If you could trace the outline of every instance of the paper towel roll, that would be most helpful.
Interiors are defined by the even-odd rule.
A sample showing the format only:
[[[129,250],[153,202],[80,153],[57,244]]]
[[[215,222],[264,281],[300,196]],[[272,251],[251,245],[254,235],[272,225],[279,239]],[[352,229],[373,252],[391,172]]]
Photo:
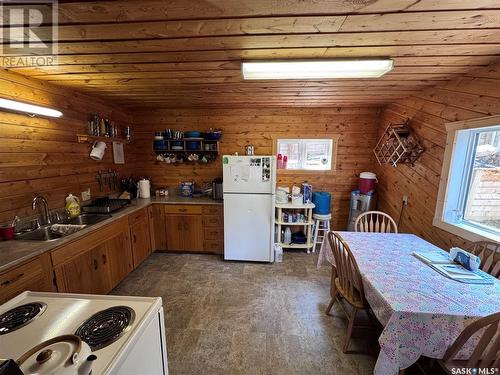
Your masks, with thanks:
[[[150,198],[150,181],[148,180],[140,180],[138,184],[138,197],[141,198]]]

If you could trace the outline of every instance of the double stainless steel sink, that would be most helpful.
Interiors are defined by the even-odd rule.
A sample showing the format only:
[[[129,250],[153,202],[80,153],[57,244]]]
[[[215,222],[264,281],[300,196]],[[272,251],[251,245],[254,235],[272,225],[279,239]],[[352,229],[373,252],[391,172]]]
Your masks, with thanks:
[[[58,233],[51,232],[50,225],[47,225],[27,232],[16,235],[15,240],[34,241],[53,241],[65,236]],[[82,225],[91,226],[103,221],[111,217],[111,215],[103,214],[82,214],[74,218],[69,219],[59,223],[59,224]]]

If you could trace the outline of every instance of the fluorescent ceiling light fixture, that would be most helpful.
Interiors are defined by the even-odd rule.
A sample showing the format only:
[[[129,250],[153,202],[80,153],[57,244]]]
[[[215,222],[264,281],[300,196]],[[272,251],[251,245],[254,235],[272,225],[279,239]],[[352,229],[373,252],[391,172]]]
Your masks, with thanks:
[[[0,108],[21,112],[27,113],[31,115],[39,115],[51,117],[60,117],[64,114],[57,110],[44,107],[11,100],[0,98]]]
[[[292,60],[270,61],[251,61],[242,63],[242,71],[244,79],[250,80],[267,79],[321,79],[344,78],[378,78],[390,71],[393,67],[393,61],[390,59],[367,59],[351,60],[347,59],[341,60]]]

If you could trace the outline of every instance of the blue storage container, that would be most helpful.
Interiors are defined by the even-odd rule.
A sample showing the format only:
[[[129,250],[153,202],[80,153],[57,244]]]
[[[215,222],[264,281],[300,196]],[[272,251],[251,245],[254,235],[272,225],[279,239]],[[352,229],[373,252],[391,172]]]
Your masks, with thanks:
[[[328,192],[323,192],[319,191],[321,192],[313,192],[312,197],[312,201],[315,205],[315,208],[313,209],[313,213],[321,215],[325,215],[330,214],[331,200],[331,194]]]

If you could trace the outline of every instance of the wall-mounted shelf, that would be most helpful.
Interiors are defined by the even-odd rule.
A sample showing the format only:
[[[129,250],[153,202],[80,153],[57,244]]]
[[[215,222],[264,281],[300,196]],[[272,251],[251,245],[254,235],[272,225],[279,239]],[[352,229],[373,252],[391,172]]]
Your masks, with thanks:
[[[153,141],[153,151],[156,153],[212,153],[218,154],[219,150],[219,141],[215,140],[206,140],[203,138],[185,138],[176,140],[175,139],[161,140],[157,140]],[[197,147],[188,147],[188,144],[194,145]],[[162,147],[157,147],[161,144],[165,145]]]
[[[92,143],[96,141],[101,141],[106,143],[117,142],[128,143],[131,141],[122,138],[112,137],[108,137],[96,136],[85,134],[77,134],[77,139],[78,143]]]

